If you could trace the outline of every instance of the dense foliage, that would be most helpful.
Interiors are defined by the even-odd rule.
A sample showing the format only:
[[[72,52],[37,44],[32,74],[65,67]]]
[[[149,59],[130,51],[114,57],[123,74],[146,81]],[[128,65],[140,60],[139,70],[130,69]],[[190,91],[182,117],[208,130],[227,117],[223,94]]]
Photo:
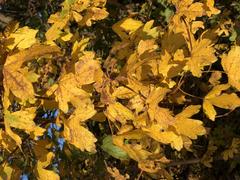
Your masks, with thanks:
[[[188,179],[240,179],[240,124],[239,120],[240,112],[240,55],[239,36],[240,3],[236,1],[224,1],[204,0],[200,1],[186,0],[127,1],[107,0],[27,0],[1,0],[0,23],[2,29],[0,33],[1,93],[0,146],[0,178],[5,179],[78,179]]]

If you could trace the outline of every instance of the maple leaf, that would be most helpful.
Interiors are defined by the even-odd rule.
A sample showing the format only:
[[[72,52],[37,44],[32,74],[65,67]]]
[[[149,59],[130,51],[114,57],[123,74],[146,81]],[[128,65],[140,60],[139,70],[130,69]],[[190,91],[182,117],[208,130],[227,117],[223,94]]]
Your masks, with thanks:
[[[95,60],[94,61],[95,54],[92,52],[85,52],[83,56],[80,57],[78,62],[75,65],[75,77],[79,85],[83,85],[90,84],[94,82],[101,82],[102,80],[103,74],[99,61]]]
[[[135,93],[131,90],[130,89],[123,86],[118,86],[120,87],[116,88],[112,94],[112,95],[114,98],[125,99],[129,99],[136,95],[136,93]]]
[[[9,95],[9,91],[10,91],[18,98],[23,101],[30,100],[34,100],[34,95],[35,95],[33,87],[31,81],[28,80],[24,75],[24,73],[19,70],[24,62],[26,62],[35,58],[49,54],[59,53],[60,51],[58,47],[54,46],[53,45],[50,49],[49,47],[51,46],[41,45],[36,45],[12,55],[7,57],[6,61],[3,68],[3,73],[4,77],[3,81],[5,93],[5,95],[6,99]]]
[[[52,152],[50,152],[45,155],[41,157],[40,158],[37,162],[35,169],[38,179],[55,180],[60,180],[60,178],[58,174],[53,171],[44,169],[51,163],[51,162],[54,157],[54,153]]]
[[[94,105],[89,97],[85,97],[87,98],[82,98],[81,100],[77,98],[73,99],[72,102],[73,104],[76,108],[72,114],[69,118],[70,122],[72,120],[76,120],[82,122],[84,122],[92,117],[96,114],[96,110],[94,109]]]
[[[21,173],[20,169],[19,169],[15,167],[11,167],[10,164],[6,163],[7,164],[1,164],[0,167],[0,178],[5,180],[18,179],[20,177]]]
[[[214,86],[218,85],[219,83],[220,85],[220,80],[222,77],[222,73],[219,71],[214,71],[211,75],[210,79],[209,77],[209,82]]]
[[[201,17],[205,15],[206,15],[209,17],[216,14],[220,13],[220,11],[218,9],[214,8],[214,0],[208,0],[204,3],[199,2],[195,2],[192,0],[172,0],[172,3],[175,5],[176,9],[176,13],[171,20],[170,29],[173,29],[175,33],[180,32],[182,32],[186,34],[185,38],[186,37],[188,36],[186,27],[187,28],[185,23],[191,23],[195,21],[197,17]],[[201,27],[203,25],[199,24],[201,25],[197,27]],[[182,19],[183,18],[186,20],[182,21]]]
[[[207,17],[208,15],[209,17],[213,15],[219,14],[220,13],[220,9],[219,11],[218,9],[214,7],[214,0],[207,0],[205,6],[207,6],[203,8],[206,10]]]
[[[12,50],[13,49],[16,47],[19,49],[25,49],[30,47],[37,42],[37,39],[35,37],[38,31],[38,30],[31,29],[27,26],[24,26],[24,27],[17,29],[14,33],[10,34],[6,43],[8,44],[7,47],[8,48]],[[15,39],[13,41],[13,43],[11,43],[11,39]],[[9,40],[9,44],[8,42]]]
[[[50,16],[49,20],[48,18],[48,23],[54,24],[50,27],[50,29],[45,33],[47,40],[52,41],[57,39],[62,36],[63,32],[62,32],[69,23],[71,21],[75,20],[79,25],[84,26],[84,25],[91,26],[93,21],[101,20],[107,17],[109,13],[105,10],[104,6],[106,2],[105,0],[100,2],[95,1],[94,3],[88,0],[77,0],[79,1],[72,0],[74,1],[65,0],[62,4],[62,8],[61,12],[58,12]],[[70,39],[64,39],[67,41]]]
[[[152,122],[155,121],[160,124],[161,124],[162,128],[165,129],[171,124],[174,122],[174,116],[173,118],[172,113],[169,109],[166,108],[162,108],[158,106],[157,106],[153,109],[154,108],[149,108],[148,110],[148,114],[150,119]]]
[[[68,142],[72,144],[78,148],[82,151],[86,150],[90,152],[96,152],[95,142],[97,141],[97,140],[91,132],[81,125],[80,126],[80,121],[79,121],[76,119],[69,119],[64,122],[64,131],[63,133],[65,138]]]
[[[15,141],[17,146],[21,149],[22,140],[21,140],[20,136],[15,133],[12,131],[10,126],[8,122],[6,121],[4,122],[5,128],[5,130],[8,135]]]
[[[84,50],[88,44],[88,43],[90,39],[88,38],[83,38],[85,39],[81,39],[80,41],[75,41],[72,47],[71,57],[75,60],[77,60],[75,61],[79,60],[79,54],[83,53]]]
[[[79,100],[87,98],[91,97],[90,96],[89,94],[78,86],[78,84],[73,73],[68,73],[70,74],[66,74],[62,75],[60,79],[58,84],[55,84],[48,90],[47,95],[51,95],[54,93],[56,101],[59,103],[59,107],[63,112],[67,113],[69,108],[68,107],[68,102],[71,102],[74,98],[78,98]]]
[[[159,142],[163,143],[164,144],[171,144],[171,148],[172,147],[178,150],[178,151],[182,149],[183,147],[183,142],[182,137],[176,134],[172,131],[164,130],[164,128],[159,124],[154,124],[147,128],[142,128],[143,131],[152,138]]]
[[[51,15],[49,19],[48,18],[48,23],[54,24],[48,29],[48,30],[45,34],[47,40],[50,41],[57,40],[55,39],[59,38],[62,32],[61,31],[67,24],[70,18],[68,15],[64,16],[61,16],[60,13],[56,13],[56,14]]]
[[[87,24],[85,25],[90,26],[92,25],[92,21],[102,20],[103,19],[107,17],[108,16],[108,12],[104,9],[95,7],[93,7],[88,9],[87,8],[86,13],[82,19],[79,23],[80,25],[84,25]]]
[[[234,110],[235,108],[240,106],[240,98],[234,93],[229,94],[223,93],[221,93],[222,91],[227,90],[230,86],[227,84],[222,84],[216,86],[205,96],[203,104],[203,109],[205,113],[209,118],[210,120],[214,121],[217,113],[216,114],[216,109],[215,111],[214,106],[221,107],[219,108]]]
[[[152,153],[144,149],[143,148],[142,143],[144,142],[140,141],[147,136],[142,132],[139,130],[135,130],[133,131],[124,133],[120,135],[114,136],[112,137],[113,143],[119,147],[124,151],[133,159],[139,162],[143,160],[148,158]],[[126,140],[139,140],[140,142],[140,144],[136,144],[126,143]]]
[[[225,55],[222,57],[222,61],[221,61],[224,71],[227,73],[228,77],[229,84],[231,84],[231,85],[239,90],[240,90],[240,75],[239,66],[240,62],[239,58],[240,54],[240,46],[233,46],[227,55]]]
[[[206,131],[201,120],[190,119],[190,117],[199,112],[200,107],[202,106],[198,105],[192,106],[194,105],[190,106],[189,106],[186,108],[180,113],[175,116],[175,121],[173,125],[176,129],[177,133],[188,137],[192,139],[197,139],[197,136],[200,136],[206,134]]]
[[[200,77],[201,75],[201,70],[202,70],[204,66],[210,65],[216,61],[217,59],[215,56],[215,49],[211,46],[213,45],[211,40],[209,39],[200,39],[196,41],[192,39],[192,44],[191,57],[186,59],[188,59],[188,61],[185,68],[191,71],[194,76]]]
[[[158,87],[154,88],[152,88],[151,92],[149,94],[148,98],[146,99],[146,103],[149,104],[150,109],[151,107],[154,108],[157,106],[158,106],[159,102],[163,100],[166,95],[170,90],[166,88]]]
[[[113,25],[112,28],[115,33],[117,33],[122,40],[127,39],[128,39],[128,34],[130,34],[134,32],[142,26],[144,24],[141,21],[135,20],[132,18],[126,18],[122,20]]]
[[[0,148],[5,149],[6,149],[10,152],[16,148],[16,144],[15,141],[10,137],[12,136],[9,136],[6,132],[1,129],[0,130]]]
[[[161,112],[162,113],[158,115],[156,111],[157,118],[158,117],[160,117],[159,120],[148,127],[142,127],[142,130],[148,135],[157,141],[158,141],[164,144],[171,144],[172,147],[180,151],[183,147],[185,138],[181,136],[186,136],[192,139],[196,139],[197,137],[198,136],[203,135],[207,132],[203,126],[201,121],[188,118],[195,114],[199,111],[200,106],[188,106],[188,107],[174,117],[170,114],[170,112],[159,107],[159,112]],[[172,131],[171,127],[174,127],[176,131]]]
[[[172,149],[179,151],[184,148],[192,153],[196,150],[192,141],[207,133],[202,121],[191,117],[200,111],[200,105],[190,105],[181,110],[184,104],[195,104],[194,96],[188,99],[184,97],[189,94],[178,90],[186,84],[186,88],[191,87],[191,81],[187,82],[184,73],[190,71],[192,75],[200,78],[204,68],[216,62],[221,53],[228,48],[226,43],[219,43],[216,38],[224,33],[228,36],[235,24],[230,21],[220,20],[216,28],[214,23],[207,27],[207,18],[220,12],[214,5],[214,0],[197,1],[191,0],[170,0],[175,6],[176,11],[167,27],[153,27],[154,21],[143,22],[134,18],[140,19],[130,12],[129,16],[119,21],[112,26],[113,31],[120,37],[121,41],[113,44],[109,54],[107,50],[103,50],[103,57],[108,54],[107,60],[100,59],[101,53],[85,50],[99,48],[93,43],[88,43],[89,28],[83,28],[107,17],[106,0],[63,0],[60,11],[50,15],[48,22],[51,26],[45,34],[46,42],[38,42],[36,35],[38,31],[26,26],[19,28],[19,23],[10,23],[4,32],[0,33],[0,59],[2,63],[2,85],[4,90],[2,99],[5,130],[0,129],[0,146],[5,166],[0,166],[0,177],[4,179],[18,179],[15,175],[19,174],[15,165],[26,159],[32,161],[26,162],[38,179],[55,179],[66,178],[65,163],[68,158],[72,158],[71,146],[64,148],[60,155],[54,140],[45,137],[35,138],[45,132],[49,124],[42,124],[43,128],[38,126],[33,120],[40,116],[37,112],[47,111],[46,115],[51,114],[51,128],[55,123],[62,128],[54,128],[53,135],[58,138],[60,132],[66,142],[82,151],[96,152],[96,143],[99,136],[95,136],[88,128],[86,122],[92,120],[102,122],[108,118],[112,136],[107,135],[103,140],[102,149],[115,158],[123,160],[133,159],[138,162],[139,170],[154,174],[166,176],[169,180],[172,176],[164,169],[165,165],[170,162],[164,155],[169,152],[165,145],[170,145]],[[223,68],[227,75],[229,84],[220,84],[220,79],[225,80],[221,73],[214,71],[209,80],[210,86],[204,81],[200,86],[201,93],[207,92],[209,87],[213,87],[203,100],[203,111],[211,120],[215,119],[217,114],[214,106],[225,109],[233,110],[240,105],[240,99],[230,86],[240,91],[238,66],[239,46],[233,46],[229,53],[224,55],[221,61]],[[204,165],[210,167],[215,155],[219,154],[217,146],[209,141],[208,149],[201,160]],[[238,152],[239,140],[233,138],[232,145],[221,154],[224,160],[231,158]],[[61,53],[56,44],[60,45],[63,57],[49,61],[41,57],[50,54]],[[128,178],[121,175],[116,168],[106,168],[113,177],[121,179]],[[34,138],[34,142],[29,146],[22,133],[30,134],[30,138]],[[26,153],[30,147],[34,147],[34,153],[30,159]],[[79,172],[73,168],[70,174],[74,177],[79,177]],[[172,153],[174,159],[183,154],[179,153]],[[49,168],[54,168],[57,164],[57,173]],[[18,158],[23,152],[26,157]],[[51,109],[57,109],[58,115]],[[50,87],[46,92],[44,87]],[[104,67],[100,66],[104,60]],[[216,145],[220,139],[216,138]],[[37,41],[40,45],[34,45]],[[11,161],[16,157],[17,161]],[[42,93],[37,96],[36,92]],[[174,108],[172,112],[169,107]],[[215,137],[213,132],[214,143]]]
[[[146,22],[143,27],[142,32],[143,33],[142,36],[144,38],[148,38],[150,37],[154,39],[157,39],[160,33],[160,28],[156,27],[152,27],[154,23],[154,20],[149,20],[151,21]]]
[[[114,103],[110,103],[107,108],[105,112],[106,117],[112,121],[114,122],[117,121],[122,122],[120,123],[125,124],[127,120],[134,120],[135,118],[133,112],[129,109],[121,104],[122,103],[116,102]]]
[[[140,56],[146,52],[148,53],[153,51],[157,49],[158,47],[156,44],[155,40],[153,39],[149,39],[147,40],[141,40],[138,45],[137,50],[137,51],[139,55]]]
[[[8,96],[9,92],[8,94],[8,90],[12,90],[11,91],[15,96],[24,101],[29,100],[30,102],[34,102],[35,97],[34,97],[35,95],[33,87],[32,82],[27,79],[21,72],[17,71],[13,71],[9,72],[8,69],[5,69],[4,72],[4,81],[5,91],[7,94],[6,96]]]
[[[4,121],[8,126],[24,130],[25,132],[29,134],[33,133],[34,137],[41,136],[42,136],[45,131],[45,129],[38,126],[34,123],[34,119],[36,115],[35,113],[36,109],[34,108],[29,108],[27,109],[18,111],[11,113],[9,111],[5,111],[4,117]]]

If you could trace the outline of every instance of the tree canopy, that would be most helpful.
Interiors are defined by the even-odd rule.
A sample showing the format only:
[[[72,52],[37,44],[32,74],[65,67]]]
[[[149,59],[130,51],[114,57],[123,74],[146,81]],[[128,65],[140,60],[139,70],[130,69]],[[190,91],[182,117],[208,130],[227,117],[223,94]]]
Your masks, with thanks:
[[[148,0],[144,1],[90,0],[30,0],[26,1],[2,0],[0,4],[0,27],[1,108],[0,117],[0,179],[86,179],[186,179],[238,179],[240,175],[240,124],[239,120],[240,94],[240,63],[239,28],[240,6],[239,1],[189,0]]]

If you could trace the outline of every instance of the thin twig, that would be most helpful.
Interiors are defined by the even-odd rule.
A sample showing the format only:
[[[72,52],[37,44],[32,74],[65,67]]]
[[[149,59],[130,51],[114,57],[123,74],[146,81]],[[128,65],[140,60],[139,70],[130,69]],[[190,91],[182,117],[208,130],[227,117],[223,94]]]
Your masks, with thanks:
[[[192,97],[196,98],[201,99],[203,100],[204,98],[190,94],[184,91],[179,87],[178,89],[184,94],[189,96]]]
[[[233,109],[228,112],[221,115],[218,115],[214,118],[219,118],[227,116],[235,110],[236,109]]]
[[[192,43],[190,30],[188,25],[185,19],[186,18],[182,16],[181,18],[183,21],[186,27],[189,40],[190,48],[190,53],[192,54],[193,47]]]
[[[143,171],[142,169],[137,178],[137,180],[141,180],[140,179],[143,173]]]
[[[183,165],[196,164],[201,162],[201,159],[189,159],[191,160],[178,161],[172,162],[166,165],[166,167],[178,166],[181,165],[179,166]]]

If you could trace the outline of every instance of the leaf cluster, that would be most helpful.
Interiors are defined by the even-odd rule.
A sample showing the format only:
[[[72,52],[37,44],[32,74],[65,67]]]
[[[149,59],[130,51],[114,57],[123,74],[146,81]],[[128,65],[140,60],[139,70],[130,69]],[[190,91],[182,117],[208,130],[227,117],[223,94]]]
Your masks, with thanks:
[[[63,0],[58,11],[50,15],[44,30],[22,25],[15,21],[10,22],[0,35],[1,93],[2,114],[0,136],[1,157],[0,176],[4,179],[13,179],[31,170],[31,176],[41,179],[56,179],[73,177],[82,178],[81,174],[91,173],[100,166],[106,166],[106,170],[110,176],[116,179],[129,179],[129,174],[122,175],[116,167],[109,167],[106,158],[113,158],[118,162],[135,162],[139,171],[153,178],[161,178],[172,179],[174,172],[170,167],[187,163],[199,163],[210,169],[213,162],[233,160],[230,165],[232,171],[239,163],[233,159],[239,157],[240,140],[238,128],[227,124],[223,119],[235,122],[230,117],[240,105],[240,76],[239,65],[240,47],[235,42],[233,21],[222,17],[224,12],[215,7],[214,0],[199,1],[185,0],[157,1],[158,5],[166,9],[159,12],[164,20],[162,24],[151,19],[152,4],[148,1],[142,5],[139,13],[130,12],[117,20],[111,19],[111,6],[119,6],[119,2],[102,0]],[[97,33],[103,34],[102,40],[96,39],[95,28]],[[95,169],[88,169],[88,164],[96,164]],[[104,157],[87,159],[101,153]],[[222,40],[229,38],[230,45]],[[110,30],[107,23],[113,24]],[[98,46],[97,42],[106,39]],[[80,166],[72,168],[76,163]],[[105,33],[111,31],[115,34]],[[85,159],[84,163],[78,163]]]

